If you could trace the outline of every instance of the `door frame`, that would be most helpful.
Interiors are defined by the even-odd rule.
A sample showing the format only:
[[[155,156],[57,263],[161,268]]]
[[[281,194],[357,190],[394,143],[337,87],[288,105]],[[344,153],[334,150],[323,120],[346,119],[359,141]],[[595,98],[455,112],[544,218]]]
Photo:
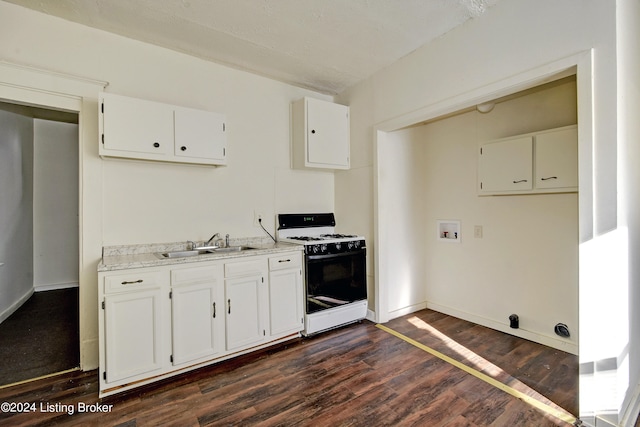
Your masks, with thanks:
[[[79,257],[78,261],[79,283],[79,334],[80,366],[82,370],[89,370],[98,368],[97,266],[101,259],[102,237],[102,166],[98,153],[98,95],[109,83],[66,74],[58,73],[27,66],[0,61],[0,100],[12,103],[77,113],[78,117],[79,191]]]

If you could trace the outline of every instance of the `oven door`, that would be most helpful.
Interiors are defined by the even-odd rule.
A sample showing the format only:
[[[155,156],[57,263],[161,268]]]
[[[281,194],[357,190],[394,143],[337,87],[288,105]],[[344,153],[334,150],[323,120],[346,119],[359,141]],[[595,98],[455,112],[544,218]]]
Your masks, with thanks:
[[[335,254],[313,255],[307,255],[306,276],[306,313],[309,314],[323,310],[345,305],[349,303],[367,298],[366,272],[366,252],[364,248],[356,251]]]

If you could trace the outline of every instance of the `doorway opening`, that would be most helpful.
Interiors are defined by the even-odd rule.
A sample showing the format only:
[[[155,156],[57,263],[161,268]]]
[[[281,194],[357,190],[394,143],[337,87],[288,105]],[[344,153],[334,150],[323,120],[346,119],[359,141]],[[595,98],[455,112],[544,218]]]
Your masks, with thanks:
[[[0,167],[3,201],[0,211],[0,227],[2,238],[0,245],[0,352],[3,363],[0,369],[0,386],[11,384],[77,368],[80,364],[79,333],[79,141],[78,114],[18,104],[2,102],[0,108]]]

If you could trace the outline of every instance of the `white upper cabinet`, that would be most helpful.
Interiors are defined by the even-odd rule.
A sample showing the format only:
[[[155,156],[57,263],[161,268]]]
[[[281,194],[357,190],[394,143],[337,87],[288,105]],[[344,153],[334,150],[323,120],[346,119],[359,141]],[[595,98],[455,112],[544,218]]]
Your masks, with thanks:
[[[100,106],[99,124],[101,141],[99,147],[99,156],[131,158],[136,159],[212,165],[226,165],[226,130],[225,117],[221,114],[132,98],[108,93],[102,93],[99,100]]]
[[[104,94],[100,105],[102,122],[101,137],[102,137],[100,155],[106,155],[113,153],[123,153],[123,157],[145,158],[150,156],[159,160],[165,159],[173,153],[173,110],[165,105],[142,100],[108,94]]]
[[[349,107],[334,103],[306,97],[292,103],[293,153],[293,164],[294,168],[350,169],[350,138]]]
[[[512,192],[532,189],[533,160],[533,146],[532,137],[521,137],[488,144],[481,147],[479,168],[481,192]]]
[[[220,114],[199,110],[176,107],[174,111],[175,135],[174,155],[182,159],[192,159],[196,162],[206,159],[210,159],[213,164],[226,164],[226,132],[225,116]]]
[[[480,195],[496,195],[562,192],[576,192],[578,188],[578,151],[577,126],[573,125],[565,127],[502,139],[485,144],[480,147],[478,166],[478,191]]]
[[[535,184],[538,189],[573,189],[577,190],[578,184],[578,162],[577,155],[578,149],[577,128],[573,125],[572,127],[564,128],[551,132],[547,132],[536,136],[536,150],[535,161],[536,167]]]

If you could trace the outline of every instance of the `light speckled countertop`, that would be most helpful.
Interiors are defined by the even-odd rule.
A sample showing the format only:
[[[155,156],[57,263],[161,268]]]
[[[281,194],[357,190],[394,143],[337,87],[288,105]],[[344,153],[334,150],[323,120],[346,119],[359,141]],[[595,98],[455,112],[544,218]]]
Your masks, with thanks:
[[[238,252],[216,253],[204,254],[196,256],[179,258],[162,258],[158,253],[173,251],[179,251],[189,249],[186,242],[135,245],[109,246],[103,247],[103,257],[98,266],[98,272],[122,270],[128,269],[202,262],[221,259],[238,258],[250,256],[272,254],[289,251],[304,250],[304,245],[280,242],[274,243],[270,238],[245,238],[243,239],[230,239],[230,246],[249,246],[255,249]]]

